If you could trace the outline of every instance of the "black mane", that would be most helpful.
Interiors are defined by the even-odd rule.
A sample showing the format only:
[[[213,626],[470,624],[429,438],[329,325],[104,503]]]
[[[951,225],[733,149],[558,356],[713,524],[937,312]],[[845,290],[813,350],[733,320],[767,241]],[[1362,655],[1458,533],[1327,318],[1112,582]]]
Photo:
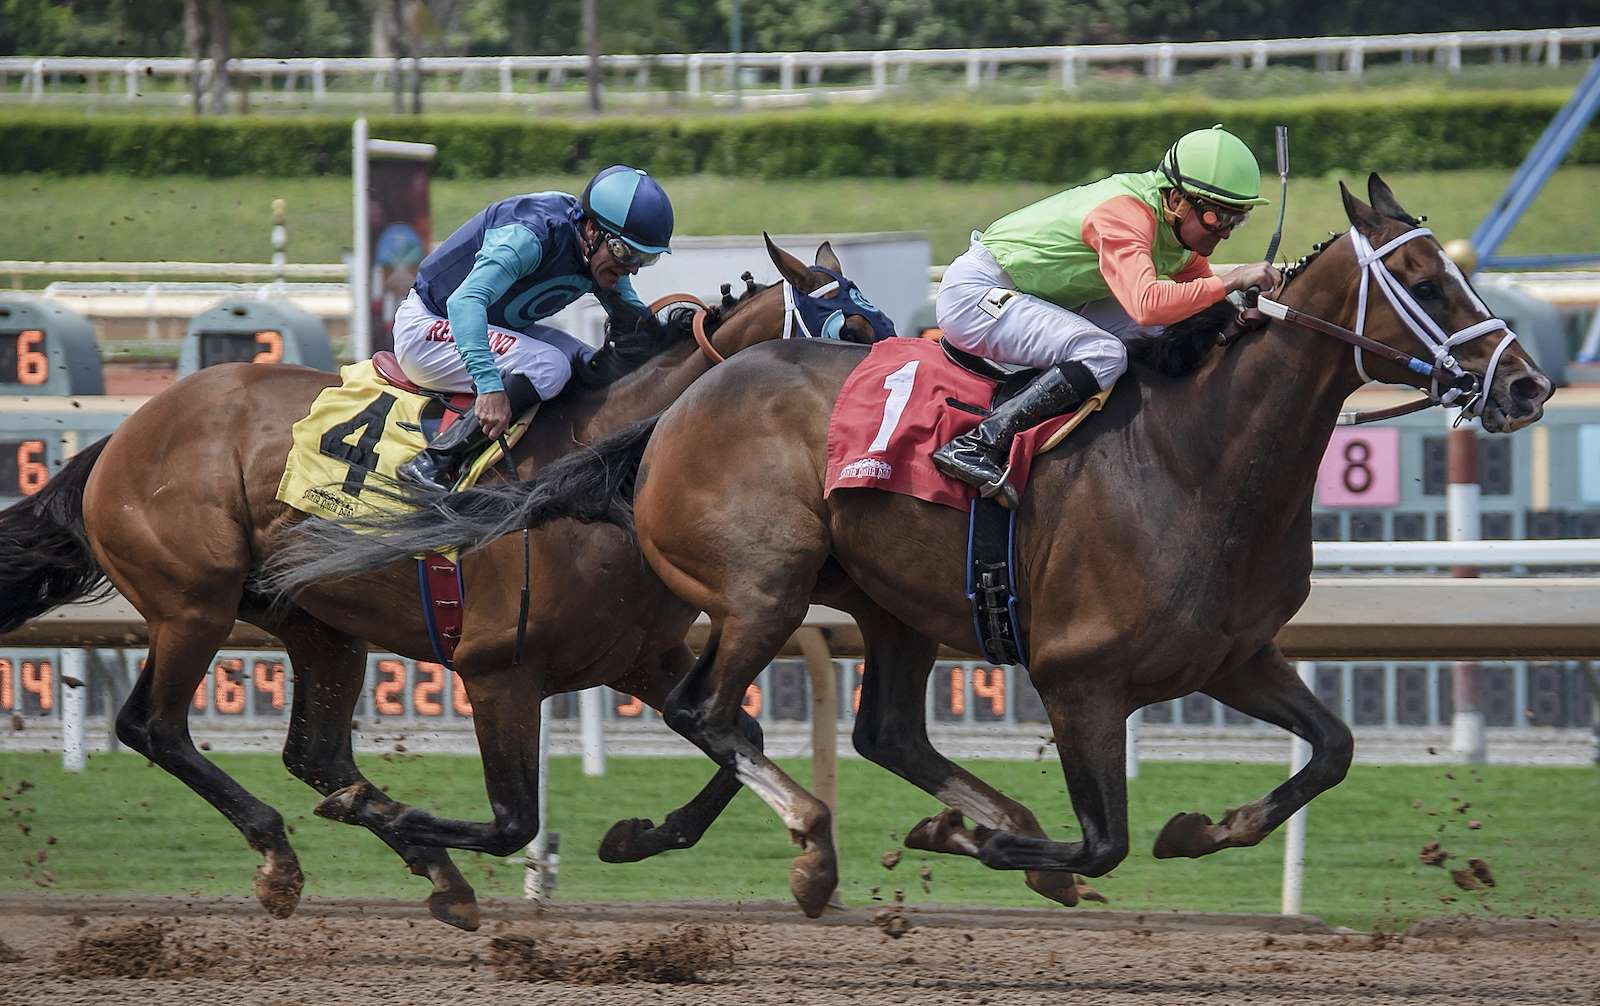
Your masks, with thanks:
[[[631,373],[670,348],[692,338],[692,314],[680,311],[663,327],[641,324],[624,331],[613,325],[608,325],[606,342],[587,361],[574,363],[573,382],[581,387],[593,389],[605,387]],[[708,308],[705,326],[708,335],[739,307],[766,287],[750,282],[746,273],[746,286],[737,299],[730,296],[731,284],[724,284],[721,304]]]
[[[1235,316],[1233,303],[1225,299],[1188,318],[1166,327],[1160,334],[1141,337],[1128,341],[1129,358],[1170,377],[1183,377],[1195,371]],[[1316,258],[1342,235],[1331,231],[1329,238],[1314,245],[1310,252],[1282,271],[1284,288],[1300,275]]]

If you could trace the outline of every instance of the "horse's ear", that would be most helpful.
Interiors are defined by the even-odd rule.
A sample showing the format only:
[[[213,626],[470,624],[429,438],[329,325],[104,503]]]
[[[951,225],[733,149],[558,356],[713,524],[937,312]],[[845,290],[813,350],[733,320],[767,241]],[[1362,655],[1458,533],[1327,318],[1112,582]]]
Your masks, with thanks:
[[[815,257],[815,265],[829,269],[837,273],[843,274],[843,269],[829,241],[825,241],[818,247]]]
[[[769,256],[782,277],[803,293],[808,293],[818,285],[815,275],[799,260],[776,245],[764,230],[763,235]]]
[[[1368,196],[1374,210],[1387,217],[1415,225],[1418,220],[1401,207],[1390,188],[1377,173],[1373,172],[1368,177]]]
[[[1363,232],[1369,232],[1381,227],[1382,219],[1376,211],[1351,193],[1342,180],[1339,184],[1342,200],[1350,223]]]

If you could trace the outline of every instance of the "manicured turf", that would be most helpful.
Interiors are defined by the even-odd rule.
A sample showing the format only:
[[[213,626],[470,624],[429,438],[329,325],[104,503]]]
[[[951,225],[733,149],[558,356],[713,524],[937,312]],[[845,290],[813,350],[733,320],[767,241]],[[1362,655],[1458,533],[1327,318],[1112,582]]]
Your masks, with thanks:
[[[213,261],[266,262],[270,257],[270,204],[275,197],[287,199],[289,213],[289,258],[297,262],[337,262],[350,242],[350,182],[341,177],[283,179],[167,177],[0,175],[0,205],[6,206],[7,226],[0,258],[28,260]],[[925,179],[841,179],[827,183],[696,176],[664,180],[674,201],[680,234],[834,233],[911,229],[929,234],[935,264],[946,263],[966,247],[969,232],[1059,187],[1040,183],[956,183]],[[1558,171],[1502,250],[1506,254],[1593,251],[1600,211],[1591,194],[1600,186],[1600,166],[1573,166]],[[1511,171],[1497,169],[1393,175],[1387,179],[1408,210],[1429,216],[1429,224],[1442,239],[1468,236],[1505,188]],[[1365,174],[1354,169],[1337,177],[1293,179],[1282,256],[1299,256],[1331,229],[1346,228],[1336,184],[1340,176],[1364,197]],[[550,189],[578,192],[586,179],[570,176],[533,176],[465,181],[435,180],[431,193],[436,241],[492,200],[514,193]],[[1218,252],[1219,261],[1245,261],[1262,255],[1276,218],[1276,206],[1261,211]]]
[[[1357,766],[1346,782],[1311,805],[1305,910],[1337,924],[1394,930],[1419,917],[1458,912],[1497,915],[1600,916],[1600,848],[1593,831],[1600,814],[1600,781],[1594,768]],[[64,774],[57,755],[8,754],[0,757],[0,890],[247,894],[256,857],[224,819],[165,773],[130,754],[94,756],[83,775]],[[550,819],[561,838],[561,899],[785,898],[788,864],[796,851],[775,816],[749,793],[741,794],[699,847],[638,864],[602,865],[593,854],[602,833],[620,815],[661,816],[708,778],[708,764],[695,759],[612,758],[605,778],[584,778],[575,757],[553,760]],[[1276,912],[1280,903],[1282,832],[1257,848],[1228,850],[1200,860],[1155,861],[1148,850],[1163,821],[1178,810],[1219,813],[1268,790],[1283,773],[1270,765],[1147,763],[1131,787],[1132,853],[1111,875],[1094,882],[1118,909]],[[1021,875],[990,872],[971,860],[912,852],[890,873],[879,862],[912,824],[938,808],[932,799],[864,761],[841,763],[841,894],[852,905],[904,888],[910,902],[1037,906],[1045,903],[1023,887]],[[317,797],[267,755],[218,755],[214,760],[286,816],[308,878],[308,894],[422,897],[426,891],[374,837],[311,815]],[[488,814],[477,760],[459,756],[394,754],[364,759],[369,772],[397,797],[442,813],[480,819]],[[1051,834],[1070,839],[1077,834],[1056,762],[974,762],[968,766],[1032,807]],[[1451,867],[1476,856],[1490,864],[1499,886],[1481,893],[1458,891],[1446,870],[1420,864],[1417,852],[1434,839],[1452,853]],[[482,894],[519,893],[521,869],[474,853],[456,857]],[[931,890],[924,891],[917,872],[931,867]],[[807,763],[785,765],[804,783]]]

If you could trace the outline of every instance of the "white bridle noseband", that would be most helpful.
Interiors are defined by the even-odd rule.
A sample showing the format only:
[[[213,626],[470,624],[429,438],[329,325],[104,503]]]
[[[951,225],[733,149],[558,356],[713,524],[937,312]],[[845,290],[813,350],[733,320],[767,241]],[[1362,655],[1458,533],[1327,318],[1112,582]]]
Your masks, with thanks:
[[[1471,378],[1475,389],[1462,408],[1463,416],[1474,417],[1481,415],[1501,356],[1517,337],[1502,319],[1492,317],[1450,334],[1446,333],[1416,301],[1404,285],[1390,273],[1383,261],[1385,256],[1410,240],[1433,234],[1429,228],[1416,227],[1376,248],[1353,226],[1349,233],[1362,272],[1359,289],[1355,333],[1363,336],[1369,304],[1369,291],[1374,281],[1402,321],[1433,354],[1436,367],[1429,389],[1430,398],[1439,404],[1452,405],[1468,392],[1454,385],[1441,391],[1438,378],[1441,371],[1459,378]],[[1455,347],[1496,330],[1506,333],[1494,351],[1480,382],[1463,371],[1451,351]],[[1356,369],[1363,381],[1373,381],[1365,370],[1361,346],[1353,348]]]

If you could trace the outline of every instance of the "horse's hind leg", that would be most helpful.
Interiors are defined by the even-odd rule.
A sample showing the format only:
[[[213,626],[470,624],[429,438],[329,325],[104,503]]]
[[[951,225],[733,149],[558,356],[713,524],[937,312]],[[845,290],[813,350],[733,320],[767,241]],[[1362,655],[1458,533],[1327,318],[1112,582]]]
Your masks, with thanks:
[[[354,763],[351,741],[351,718],[364,683],[365,645],[301,613],[271,628],[284,641],[294,674],[293,705],[282,759],[292,773],[324,796],[354,784],[370,784]],[[429,880],[434,886],[427,903],[432,916],[445,923],[468,931],[477,930],[481,918],[473,890],[444,849],[398,844],[382,831],[376,832],[406,863],[413,874]]]
[[[461,674],[473,709],[473,720],[483,765],[487,793],[495,820],[485,823],[446,819],[390,799],[369,783],[357,783],[331,794],[316,808],[319,816],[368,827],[394,845],[452,847],[505,856],[520,850],[538,832],[537,770],[540,723],[541,677],[526,667],[512,666]]]
[[[863,599],[849,606],[862,630],[866,660],[852,741],[860,754],[936,797],[950,809],[920,822],[904,840],[909,848],[971,856],[978,854],[978,844],[964,825],[962,814],[972,817],[980,826],[1042,838],[1048,837],[1031,811],[948,759],[933,746],[927,735],[924,697],[928,678],[937,653],[937,645]],[[1029,887],[1043,896],[1072,907],[1083,897],[1104,901],[1098,893],[1080,884],[1071,872],[1030,871],[1025,878]]]
[[[260,801],[198,752],[189,733],[188,713],[195,691],[209,670],[213,657],[230,632],[234,621],[231,611],[227,615],[208,618],[191,616],[151,622],[149,655],[140,679],[118,716],[118,736],[198,793],[233,823],[264,860],[255,872],[254,887],[258,898],[271,916],[284,919],[295,911],[304,882],[297,858],[287,841],[283,820],[277,811]]]
[[[1222,821],[1214,824],[1209,817],[1198,813],[1180,813],[1169,820],[1155,841],[1154,854],[1157,858],[1198,857],[1224,848],[1253,846],[1316,796],[1344,779],[1353,755],[1353,741],[1349,729],[1307,688],[1275,644],[1269,644],[1248,660],[1213,679],[1202,691],[1239,711],[1273,723],[1309,741],[1313,755],[1304,768],[1262,798],[1226,812]]]
[[[720,766],[709,782],[684,806],[669,813],[658,827],[649,819],[634,818],[619,820],[608,830],[599,847],[599,859],[609,863],[635,862],[668,850],[688,848],[694,846],[742,788],[735,771]],[[654,659],[644,661],[613,686],[636,696],[658,711],[663,707],[671,687],[684,677],[695,661],[687,645],[680,644]],[[763,735],[759,722],[740,710],[740,727],[747,740],[759,750],[763,745]]]

